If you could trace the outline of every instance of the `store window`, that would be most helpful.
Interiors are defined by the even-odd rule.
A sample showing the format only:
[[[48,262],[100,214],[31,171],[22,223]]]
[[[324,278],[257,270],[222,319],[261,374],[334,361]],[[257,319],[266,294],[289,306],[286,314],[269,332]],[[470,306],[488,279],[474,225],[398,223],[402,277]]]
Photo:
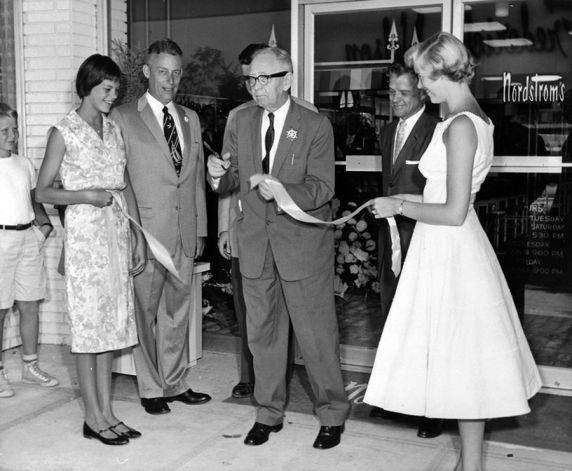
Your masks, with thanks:
[[[405,51],[411,46],[448,27],[451,11],[447,2],[404,2],[396,0],[379,1],[307,2],[300,6],[300,23],[303,17],[304,33],[300,46],[293,44],[293,50],[300,50],[299,61],[304,64],[304,75],[300,77],[299,94],[303,89],[304,97],[314,102],[321,114],[328,116],[334,129],[336,168],[336,191],[334,209],[338,218],[381,193],[381,150],[379,146],[381,129],[394,119],[389,98],[389,69],[395,62],[402,62]],[[381,309],[377,265],[378,224],[368,212],[363,213],[336,230],[335,285],[337,314],[340,327],[341,354],[343,363],[370,367],[386,319]],[[439,116],[439,107],[428,103],[429,113]],[[357,249],[367,251],[356,261],[352,255]]]
[[[480,104],[495,123],[495,164],[479,195],[477,211],[501,262],[536,359],[539,364],[553,368],[572,368],[572,61],[572,2],[536,0],[463,2],[464,20],[462,24],[463,41],[478,59],[479,67],[471,85]],[[572,388],[571,375],[569,370],[547,385]]]
[[[15,68],[14,43],[14,2],[11,0],[0,0],[0,102],[6,103],[14,107],[16,106],[16,91]]]

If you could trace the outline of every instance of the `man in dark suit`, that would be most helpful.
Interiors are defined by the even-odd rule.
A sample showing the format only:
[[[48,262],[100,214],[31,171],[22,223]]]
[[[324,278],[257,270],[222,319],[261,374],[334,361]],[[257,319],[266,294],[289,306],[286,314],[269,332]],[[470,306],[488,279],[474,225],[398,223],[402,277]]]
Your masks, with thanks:
[[[389,70],[389,86],[390,102],[394,116],[398,118],[383,128],[380,135],[380,145],[382,156],[382,196],[389,196],[399,194],[422,195],[425,179],[418,169],[419,161],[431,140],[435,127],[439,120],[426,111],[424,103],[426,96],[424,91],[418,87],[418,79],[414,71],[397,62]],[[381,306],[383,317],[387,318],[399,279],[392,270],[392,250],[388,222],[383,218],[380,222],[378,244],[378,265],[380,277]],[[405,259],[415,224],[414,220],[401,216],[395,217],[400,238],[402,259]],[[423,438],[432,438],[441,434],[442,420],[422,418],[417,435]],[[379,408],[373,408],[370,415],[374,417],[386,417],[386,412]]]
[[[142,406],[149,414],[161,414],[170,412],[167,402],[178,401],[188,404],[199,404],[211,400],[209,395],[193,391],[190,387],[190,373],[188,343],[189,316],[192,300],[189,288],[193,275],[194,259],[202,254],[207,230],[203,150],[199,120],[196,112],[174,103],[182,72],[182,52],[177,44],[167,38],[150,44],[143,72],[149,82],[147,92],[136,102],[122,105],[112,111],[110,117],[121,127],[127,158],[127,165],[136,196],[143,227],[152,233],[169,251],[184,284],[173,278],[155,259],[148,260],[143,272],[133,279],[136,298],[136,320],[139,343],[134,349],[135,367]]]
[[[256,53],[250,65],[249,83],[252,95],[258,106],[248,107],[237,112],[229,130],[232,145],[222,157],[210,156],[208,164],[209,180],[216,192],[223,193],[239,188],[241,210],[236,222],[240,263],[247,314],[248,341],[254,360],[255,383],[254,396],[258,404],[256,421],[245,440],[246,445],[259,445],[267,441],[270,433],[282,430],[286,395],[286,373],[289,323],[290,319],[303,356],[316,401],[315,408],[321,427],[313,447],[324,449],[338,445],[349,408],[340,370],[338,329],[333,292],[334,258],[333,232],[331,228],[299,222],[279,210],[274,201],[267,182],[262,182],[257,189],[250,189],[249,179],[252,175],[266,173],[268,179],[279,180],[299,207],[321,220],[331,220],[330,201],[334,193],[334,147],[332,127],[327,118],[301,106],[290,98],[289,91],[292,81],[292,64],[289,54],[281,49],[269,47]]]

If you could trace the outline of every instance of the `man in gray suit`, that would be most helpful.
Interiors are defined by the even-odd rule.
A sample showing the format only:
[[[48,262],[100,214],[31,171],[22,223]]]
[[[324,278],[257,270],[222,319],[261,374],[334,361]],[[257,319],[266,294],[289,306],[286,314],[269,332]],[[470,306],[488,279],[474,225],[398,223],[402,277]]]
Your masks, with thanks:
[[[233,145],[221,158],[210,156],[208,166],[211,185],[217,192],[224,193],[238,188],[242,210],[236,222],[240,263],[247,314],[249,345],[254,358],[255,385],[254,396],[259,406],[256,421],[245,440],[246,445],[259,445],[267,441],[270,433],[282,430],[286,395],[286,372],[289,319],[292,323],[316,399],[315,409],[321,426],[313,447],[324,449],[338,445],[349,408],[340,370],[338,331],[333,292],[333,232],[331,228],[298,222],[278,209],[265,181],[256,189],[250,189],[249,178],[255,174],[266,173],[270,179],[279,180],[300,208],[323,221],[331,218],[330,201],[334,193],[334,148],[332,127],[328,119],[299,105],[290,98],[289,91],[292,81],[292,64],[289,54],[281,49],[268,47],[255,54],[250,66],[249,82],[253,98],[258,105],[238,111],[229,131]]]
[[[136,102],[122,105],[111,112],[110,117],[120,126],[125,144],[128,167],[137,201],[143,227],[156,237],[170,252],[183,283],[173,278],[150,254],[144,271],[134,279],[136,299],[136,317],[139,345],[134,348],[135,365],[142,406],[149,414],[161,414],[171,411],[167,403],[175,400],[188,404],[200,404],[210,400],[211,396],[191,390],[188,344],[188,326],[192,299],[189,287],[192,282],[194,259],[202,254],[207,230],[205,195],[203,150],[199,119],[195,112],[174,103],[182,72],[182,51],[176,43],[168,39],[155,42],[149,46],[143,72],[149,82],[147,92]]]
[[[248,345],[248,340],[246,322],[246,309],[242,289],[242,278],[240,274],[240,264],[238,256],[238,245],[236,231],[234,223],[240,211],[238,207],[239,192],[237,188],[229,194],[219,195],[218,208],[218,246],[221,256],[231,261],[231,273],[233,292],[233,303],[241,340],[240,365],[240,381],[232,388],[232,396],[236,398],[250,397],[253,393],[254,377],[252,354]],[[238,56],[246,90],[251,93],[249,83],[250,65],[254,54],[268,46],[262,43],[251,43]],[[230,131],[237,112],[245,108],[258,105],[253,99],[232,109],[229,113],[224,135],[222,155],[226,153],[229,148],[233,148],[236,144],[231,142],[232,137]],[[295,341],[291,335],[289,346],[289,358],[287,370],[287,381],[291,378],[293,371],[293,360],[295,353]],[[311,103],[295,97],[290,97],[297,103],[313,111],[318,112],[317,108]]]

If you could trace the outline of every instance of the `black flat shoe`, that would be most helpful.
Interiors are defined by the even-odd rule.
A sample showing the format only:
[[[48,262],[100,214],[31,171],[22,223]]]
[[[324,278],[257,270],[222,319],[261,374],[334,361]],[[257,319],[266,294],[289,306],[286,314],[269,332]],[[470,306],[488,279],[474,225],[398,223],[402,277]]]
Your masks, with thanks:
[[[245,382],[240,382],[234,386],[232,390],[232,397],[237,398],[247,398],[253,396],[253,384]]]
[[[166,398],[167,402],[179,401],[189,405],[203,404],[211,400],[211,396],[207,394],[203,393],[197,392],[192,391],[192,389],[188,389],[188,390],[176,396]]]
[[[154,415],[169,413],[170,409],[166,402],[166,398],[162,397],[158,397],[156,398],[141,398],[141,404],[144,408],[147,413]]]
[[[434,438],[438,436],[442,433],[443,423],[443,419],[436,419],[423,417],[419,425],[417,436],[421,438]]]
[[[341,435],[344,431],[345,428],[343,424],[339,426],[321,426],[319,433],[313,445],[314,448],[323,449],[327,449],[332,448],[336,446],[340,443],[341,439]]]
[[[272,426],[256,422],[248,433],[244,441],[246,445],[256,446],[264,443],[268,440],[270,432],[279,432],[283,427],[282,423]]]
[[[83,427],[83,437],[90,439],[94,438],[98,440],[102,443],[106,445],[124,445],[129,443],[129,439],[122,435],[120,435],[116,432],[110,427],[103,429],[98,432],[96,432],[92,429],[84,422]],[[102,435],[102,432],[110,431],[117,436],[114,438],[107,438]]]
[[[110,427],[109,428],[115,433],[130,439],[138,438],[142,436],[142,434],[138,431],[126,425],[124,422],[121,421],[116,424]],[[116,428],[120,426],[126,427],[126,431],[121,431]]]

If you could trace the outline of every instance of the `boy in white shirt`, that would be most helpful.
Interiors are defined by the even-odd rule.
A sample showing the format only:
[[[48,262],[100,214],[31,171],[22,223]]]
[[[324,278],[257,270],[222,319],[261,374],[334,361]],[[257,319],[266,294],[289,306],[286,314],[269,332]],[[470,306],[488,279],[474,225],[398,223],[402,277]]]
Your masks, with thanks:
[[[30,160],[12,152],[17,144],[18,133],[17,122],[17,112],[4,103],[0,103],[0,399],[13,396],[14,392],[9,383],[1,358],[4,322],[6,315],[15,302],[20,314],[20,333],[22,341],[23,381],[53,388],[59,381],[39,368],[37,351],[39,327],[39,303],[45,296],[46,282],[41,249],[43,243],[53,228],[42,205],[35,202],[33,194],[36,182],[36,172]]]

